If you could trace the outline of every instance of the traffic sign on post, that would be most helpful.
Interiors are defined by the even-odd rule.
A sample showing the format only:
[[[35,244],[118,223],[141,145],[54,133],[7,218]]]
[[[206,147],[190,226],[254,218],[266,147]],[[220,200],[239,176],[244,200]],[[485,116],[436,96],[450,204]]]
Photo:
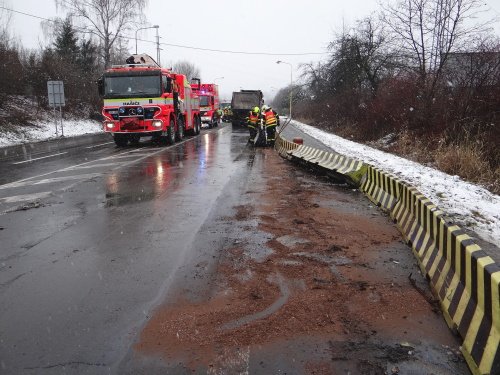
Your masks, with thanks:
[[[65,102],[64,89],[63,81],[47,81],[48,94],[49,104],[50,107],[60,107],[65,106]]]
[[[58,135],[57,120],[55,117],[56,111],[56,107],[59,107],[61,130],[61,135],[64,136],[64,131],[62,121],[62,107],[65,106],[64,88],[63,81],[47,81],[48,95],[49,106],[54,108],[54,118],[56,121],[56,135]]]

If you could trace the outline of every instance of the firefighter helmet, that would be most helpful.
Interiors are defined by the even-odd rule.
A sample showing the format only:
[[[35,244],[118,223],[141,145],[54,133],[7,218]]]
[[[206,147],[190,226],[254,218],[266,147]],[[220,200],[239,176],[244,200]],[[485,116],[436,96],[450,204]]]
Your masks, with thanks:
[[[262,108],[263,111],[266,111],[271,108],[267,105],[263,105]]]
[[[255,113],[259,113],[260,111],[259,107],[257,106],[253,108],[253,112]]]

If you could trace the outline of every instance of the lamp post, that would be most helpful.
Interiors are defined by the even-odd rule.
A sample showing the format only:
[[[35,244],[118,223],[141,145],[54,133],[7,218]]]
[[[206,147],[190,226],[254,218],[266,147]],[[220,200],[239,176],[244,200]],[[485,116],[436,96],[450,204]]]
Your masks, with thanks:
[[[213,82],[214,82],[215,85],[216,80],[220,79],[224,79],[224,77],[216,77],[218,78],[214,78]]]
[[[293,65],[290,63],[279,60],[275,62],[278,64],[286,64],[290,66],[290,94],[289,109],[290,113],[289,116],[291,120],[292,116],[292,105],[293,81]]]
[[[135,31],[135,52],[136,56],[138,54],[137,45],[137,35],[138,31],[147,29],[151,29],[153,28],[157,29],[157,39],[158,37],[158,31],[159,25],[152,25],[154,26],[140,28]]]
[[[159,27],[155,27],[156,29],[156,35],[157,53],[157,63],[160,67],[161,66],[160,57],[160,49],[161,51],[160,44],[160,38],[159,33],[158,31]]]

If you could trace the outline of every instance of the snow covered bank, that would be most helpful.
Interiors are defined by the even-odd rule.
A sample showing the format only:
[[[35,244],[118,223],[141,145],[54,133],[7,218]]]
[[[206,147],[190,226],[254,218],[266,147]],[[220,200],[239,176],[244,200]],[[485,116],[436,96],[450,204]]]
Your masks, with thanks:
[[[427,166],[354,142],[348,140],[313,127],[293,120],[292,124],[300,130],[317,139],[338,153],[360,160],[380,168],[394,175],[418,189],[434,203],[440,207],[455,224],[474,231],[481,238],[500,247],[500,196],[491,193],[482,187],[462,180],[457,176],[452,176]]]
[[[18,132],[0,132],[0,147],[2,147],[31,142],[36,142],[61,137],[61,131],[60,124],[58,124],[58,134],[56,134],[55,122],[46,121],[42,121],[35,124],[36,127],[29,126],[20,128]],[[64,137],[68,137],[86,134],[102,133],[102,125],[100,122],[91,120],[63,120]]]

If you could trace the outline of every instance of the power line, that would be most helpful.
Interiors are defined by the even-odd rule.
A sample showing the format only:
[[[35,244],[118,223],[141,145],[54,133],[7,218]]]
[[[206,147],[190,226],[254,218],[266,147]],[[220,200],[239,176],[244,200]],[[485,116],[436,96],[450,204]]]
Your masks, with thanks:
[[[6,10],[14,13],[18,13],[23,15],[35,18],[43,20],[52,21],[52,20],[38,16],[34,15],[19,11],[12,9],[7,8],[3,6],[0,6],[0,9]]]
[[[171,47],[180,48],[203,51],[210,52],[231,54],[252,55],[275,56],[295,56],[318,55],[324,55],[329,53],[327,52],[314,52],[292,53],[281,53],[259,52],[238,51],[232,50],[228,50],[214,49],[199,47],[176,44],[162,42],[160,45]],[[8,8],[0,5],[0,8],[11,12],[47,21],[52,22],[56,22],[55,20],[42,17]],[[120,35],[119,38],[131,40],[135,40],[135,37],[128,36],[124,35]],[[149,40],[137,39],[138,41],[152,43],[156,44],[156,42]],[[89,32],[87,29],[75,27],[75,29],[80,30],[83,32]]]
[[[328,52],[315,52],[293,53],[279,53],[257,52],[235,51],[204,48],[198,47],[189,46],[173,44],[165,43],[159,43],[162,45],[181,48],[197,50],[212,52],[225,53],[234,54],[255,55],[278,56],[294,56],[315,55],[319,55],[328,54]]]
[[[16,13],[34,18],[40,19],[40,20],[56,23],[59,21],[52,19],[50,19],[42,17],[16,10],[4,7],[5,6],[0,6],[0,9],[6,10],[11,12]],[[72,27],[78,31],[83,33],[87,33],[96,34],[92,31],[90,31],[85,28],[74,26]]]

